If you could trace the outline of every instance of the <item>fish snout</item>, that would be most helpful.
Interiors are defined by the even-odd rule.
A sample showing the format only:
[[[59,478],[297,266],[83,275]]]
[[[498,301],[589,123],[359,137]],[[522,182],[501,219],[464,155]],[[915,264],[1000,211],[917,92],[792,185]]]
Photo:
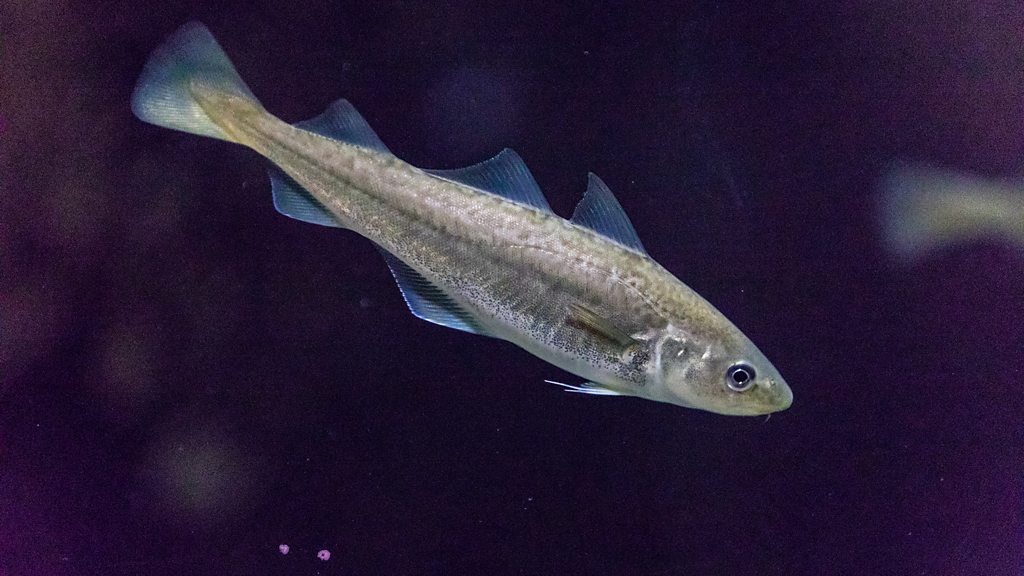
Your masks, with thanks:
[[[793,399],[793,392],[786,382],[777,374],[764,379],[760,384],[763,396],[765,397],[772,412],[780,411],[788,409],[792,405]]]

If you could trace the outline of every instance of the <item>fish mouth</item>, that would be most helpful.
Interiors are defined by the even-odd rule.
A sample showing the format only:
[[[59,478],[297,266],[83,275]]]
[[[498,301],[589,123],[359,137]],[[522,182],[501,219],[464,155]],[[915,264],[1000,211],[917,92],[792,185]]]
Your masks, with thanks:
[[[748,401],[717,409],[710,410],[723,415],[746,416],[763,416],[788,409],[793,403],[793,393],[790,387],[780,378],[770,378],[761,384],[756,398],[752,398]]]

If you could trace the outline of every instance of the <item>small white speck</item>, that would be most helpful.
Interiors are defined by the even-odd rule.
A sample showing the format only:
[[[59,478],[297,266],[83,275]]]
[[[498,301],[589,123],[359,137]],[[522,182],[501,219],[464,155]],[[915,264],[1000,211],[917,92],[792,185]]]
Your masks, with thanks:
[[[279,552],[283,555],[287,555],[289,553],[290,549],[289,545],[285,544],[280,544],[278,547]]]
[[[322,561],[328,561],[330,558],[331,554],[329,550],[323,549],[324,550],[320,550],[317,554],[317,557]]]

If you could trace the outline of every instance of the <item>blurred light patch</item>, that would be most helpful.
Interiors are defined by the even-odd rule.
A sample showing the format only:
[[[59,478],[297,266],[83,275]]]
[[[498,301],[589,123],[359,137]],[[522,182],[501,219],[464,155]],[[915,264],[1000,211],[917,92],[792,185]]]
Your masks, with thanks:
[[[127,189],[138,192],[129,201],[118,203],[114,208],[118,215],[125,248],[135,254],[165,253],[169,246],[180,246],[184,243],[182,237],[183,220],[194,218],[201,195],[210,193],[202,189],[196,181],[196,171],[188,169],[179,151],[168,143],[158,147],[141,150],[135,158],[128,180]]]
[[[8,387],[31,365],[57,350],[68,336],[68,326],[73,322],[74,291],[65,277],[55,275],[46,280],[35,274],[31,277],[21,277],[18,286],[0,288],[0,375],[0,393],[6,392]]]
[[[95,126],[91,125],[88,136],[83,136],[81,141],[66,143],[76,148],[71,153],[57,154],[47,172],[50,176],[52,194],[41,195],[40,202],[45,208],[46,218],[38,224],[42,237],[50,248],[75,254],[75,264],[80,267],[92,267],[104,253],[104,231],[109,229],[112,197],[98,190],[96,172],[101,171],[105,152],[101,150],[89,150],[94,137],[107,142],[116,138],[98,132],[102,130],[114,131],[115,122],[106,115]]]
[[[261,492],[258,482],[261,473],[257,457],[250,451],[246,451],[220,426],[208,421],[188,421],[179,423],[158,432],[150,445],[141,472],[144,502],[155,512],[176,524],[186,525],[190,528],[209,529],[221,524],[237,521],[250,512],[258,501]]]
[[[879,217],[886,248],[894,257],[905,260],[917,260],[928,256],[941,249],[957,244],[981,241],[1006,243],[1024,251],[1024,183],[984,178],[964,173],[921,166],[899,166],[891,169],[881,180]]]
[[[90,356],[93,363],[90,369],[90,388],[101,408],[109,418],[122,424],[136,423],[157,397],[160,390],[157,380],[158,345],[151,325],[136,317],[131,321],[118,321],[103,332],[98,343],[96,354]]]
[[[526,81],[514,72],[496,68],[474,67],[462,67],[442,78],[430,89],[426,97],[426,114],[428,134],[430,138],[444,146],[447,151],[456,156],[470,156],[495,153],[512,141],[523,105]]]

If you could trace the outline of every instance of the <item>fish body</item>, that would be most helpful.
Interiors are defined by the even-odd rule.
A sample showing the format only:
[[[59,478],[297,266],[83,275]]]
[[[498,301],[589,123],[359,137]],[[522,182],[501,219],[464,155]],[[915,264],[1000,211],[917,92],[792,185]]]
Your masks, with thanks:
[[[269,159],[277,210],[300,220],[351,229],[379,246],[414,315],[439,324],[512,342],[544,360],[588,380],[585,384],[566,386],[576,392],[634,396],[727,414],[764,414],[787,408],[793,399],[787,384],[759,350],[719,311],[648,256],[616,199],[593,173],[586,193],[571,221],[554,215],[522,160],[509,149],[486,162],[460,170],[431,171],[415,167],[392,155],[350,104],[342,100],[313,120],[291,126],[262,109],[204,26],[189,23],[153,54],[133,94],[133,111],[147,122],[243,144]]]
[[[883,228],[883,238],[891,254],[905,260],[914,260],[954,244],[984,240],[1004,242],[1024,251],[1024,183],[984,178],[954,171],[922,166],[908,166],[891,168],[881,181],[881,204],[880,217]]]

